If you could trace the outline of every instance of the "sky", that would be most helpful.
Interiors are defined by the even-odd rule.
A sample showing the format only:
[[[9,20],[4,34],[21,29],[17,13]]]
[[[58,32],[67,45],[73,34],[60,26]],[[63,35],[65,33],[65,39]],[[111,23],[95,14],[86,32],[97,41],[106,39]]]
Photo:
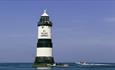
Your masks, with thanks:
[[[115,1],[113,0],[0,0],[0,62],[34,62],[36,56],[37,34],[37,23],[39,20],[41,15],[43,14],[43,9],[47,9],[48,14],[53,24],[53,33],[52,31],[53,39],[52,37],[53,45],[53,55],[56,62],[76,62],[81,60],[85,60],[89,62],[113,62],[115,63],[115,16]]]

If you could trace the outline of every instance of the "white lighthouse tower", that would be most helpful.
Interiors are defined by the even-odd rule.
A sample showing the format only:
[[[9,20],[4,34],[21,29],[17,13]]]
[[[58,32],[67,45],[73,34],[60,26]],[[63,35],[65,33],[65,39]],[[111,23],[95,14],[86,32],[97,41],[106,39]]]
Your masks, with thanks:
[[[38,38],[37,47],[36,56],[34,64],[34,66],[41,67],[50,65],[54,64],[53,51],[52,47],[53,49],[52,42],[52,33],[51,35],[52,31],[52,22],[51,22],[47,13],[45,9],[44,12],[41,16],[37,26],[38,26]]]

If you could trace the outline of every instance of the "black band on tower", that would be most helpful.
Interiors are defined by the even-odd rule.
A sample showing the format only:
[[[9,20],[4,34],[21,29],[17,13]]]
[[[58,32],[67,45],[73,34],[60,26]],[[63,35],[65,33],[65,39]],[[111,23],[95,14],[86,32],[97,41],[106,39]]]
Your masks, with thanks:
[[[53,57],[36,57],[35,62],[35,64],[45,64],[43,63],[48,64],[50,63],[51,65],[52,63],[53,65],[54,61]]]
[[[38,39],[37,47],[52,47],[52,43],[51,39]]]

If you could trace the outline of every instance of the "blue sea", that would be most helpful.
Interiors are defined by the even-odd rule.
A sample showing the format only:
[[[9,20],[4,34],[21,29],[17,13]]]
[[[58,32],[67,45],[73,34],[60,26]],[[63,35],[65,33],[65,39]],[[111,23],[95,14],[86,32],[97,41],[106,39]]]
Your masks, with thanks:
[[[81,65],[83,64],[69,63],[62,63],[60,64],[65,64],[65,66],[60,66],[48,68],[41,68],[43,69],[39,68],[34,68],[32,67],[32,63],[0,63],[0,70],[115,70],[115,63],[99,63],[85,64]]]

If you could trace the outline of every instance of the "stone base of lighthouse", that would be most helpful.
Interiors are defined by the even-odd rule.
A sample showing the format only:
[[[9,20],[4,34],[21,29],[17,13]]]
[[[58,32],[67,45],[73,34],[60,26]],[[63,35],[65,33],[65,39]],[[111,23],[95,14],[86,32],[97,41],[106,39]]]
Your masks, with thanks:
[[[40,66],[44,65],[47,66],[48,64],[52,64],[50,65],[54,64],[54,60],[53,57],[36,57],[35,62],[34,64]]]
[[[54,60],[53,57],[37,57],[35,58],[34,67],[46,67],[50,66],[54,64]]]

